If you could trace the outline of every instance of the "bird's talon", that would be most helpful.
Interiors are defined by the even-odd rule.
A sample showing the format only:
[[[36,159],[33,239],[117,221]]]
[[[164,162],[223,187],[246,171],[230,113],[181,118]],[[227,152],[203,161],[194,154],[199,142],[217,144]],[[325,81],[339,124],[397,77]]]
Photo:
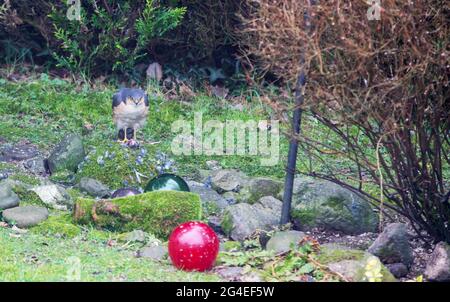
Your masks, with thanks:
[[[116,141],[122,145],[128,145],[129,144],[129,140],[127,139],[125,139],[121,140],[123,139],[119,139]]]

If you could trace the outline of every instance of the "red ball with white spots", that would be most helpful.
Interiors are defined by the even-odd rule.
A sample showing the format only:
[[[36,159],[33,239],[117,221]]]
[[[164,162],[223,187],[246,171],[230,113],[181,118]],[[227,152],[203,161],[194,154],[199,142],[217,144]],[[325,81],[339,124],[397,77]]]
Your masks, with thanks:
[[[215,232],[208,225],[201,222],[191,221],[182,224],[173,230],[169,238],[168,249],[170,258],[174,266],[185,271],[205,271],[211,269],[217,257],[219,249],[219,240]]]

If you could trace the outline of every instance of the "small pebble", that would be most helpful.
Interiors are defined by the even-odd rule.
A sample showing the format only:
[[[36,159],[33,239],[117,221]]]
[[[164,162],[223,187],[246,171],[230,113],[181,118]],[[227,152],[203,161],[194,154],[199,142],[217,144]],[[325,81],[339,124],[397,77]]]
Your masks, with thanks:
[[[105,165],[104,164],[103,156],[99,156],[97,159],[97,163],[101,166]]]

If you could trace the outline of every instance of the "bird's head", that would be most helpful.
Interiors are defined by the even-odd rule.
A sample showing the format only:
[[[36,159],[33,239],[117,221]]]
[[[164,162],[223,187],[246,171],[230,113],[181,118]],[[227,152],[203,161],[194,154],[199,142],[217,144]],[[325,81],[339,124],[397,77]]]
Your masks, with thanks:
[[[139,106],[144,105],[145,100],[144,97],[139,97],[135,98],[131,97],[128,97],[126,100],[126,104],[128,105],[132,105]]]
[[[139,89],[125,88],[121,88],[118,92],[113,95],[113,100],[112,105],[113,109],[118,107],[122,103],[127,106],[134,107],[141,109],[145,107],[149,107],[149,99],[147,95],[143,90]]]
[[[124,89],[122,92],[123,97],[125,98],[125,102],[127,105],[138,106],[143,106],[147,104],[148,102],[148,98],[146,94],[143,90],[139,89]]]

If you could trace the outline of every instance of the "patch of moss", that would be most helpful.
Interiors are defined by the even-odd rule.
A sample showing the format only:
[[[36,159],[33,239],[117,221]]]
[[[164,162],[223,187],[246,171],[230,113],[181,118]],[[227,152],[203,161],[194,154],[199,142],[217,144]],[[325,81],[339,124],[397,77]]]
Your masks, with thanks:
[[[229,212],[226,212],[223,217],[221,223],[221,227],[223,231],[226,235],[230,235],[234,227],[233,222],[233,221]]]
[[[363,259],[366,254],[365,252],[361,250],[345,249],[333,248],[323,247],[317,257],[317,259],[320,263],[325,264],[342,261],[345,260],[359,260]]]
[[[344,200],[340,198],[334,197],[330,197],[326,200],[325,205],[326,205],[330,207],[339,211],[342,211],[344,208],[345,200]]]
[[[249,187],[245,187],[240,191],[238,196],[240,201],[245,202],[252,204],[256,203],[260,198],[267,196],[275,196],[282,190],[283,186],[283,182],[272,179],[265,177],[260,177],[254,179],[250,181]]]
[[[14,173],[16,174],[12,174],[9,178],[13,180],[17,180],[30,185],[35,186],[40,184],[40,180],[36,177],[27,174],[21,173]]]
[[[70,195],[72,200],[78,200],[76,199],[81,198],[85,196],[83,193],[78,190],[74,188],[70,188],[66,190],[69,195]]]
[[[200,220],[202,215],[202,210],[201,201],[198,195],[193,193],[173,191],[155,191],[137,195],[109,200],[95,201],[91,199],[81,198],[76,201],[74,213],[75,221],[82,224],[91,224],[101,228],[113,231],[131,231],[136,229],[140,229],[144,231],[155,235],[156,237],[166,239],[175,227],[184,222],[192,220]]]
[[[233,251],[237,251],[241,250],[242,247],[240,242],[236,241],[227,241],[223,243],[223,249],[227,252]]]
[[[74,218],[75,222],[79,224],[83,224],[88,225],[93,223],[91,215],[93,213],[91,212],[94,205],[96,201],[92,199],[84,198],[78,198],[76,202],[75,201],[74,214]]]
[[[212,215],[219,214],[221,213],[221,210],[218,205],[214,202],[213,202],[208,201],[203,203],[203,213],[204,217],[208,217]]]
[[[72,238],[81,234],[81,230],[78,226],[73,223],[73,220],[70,214],[63,214],[59,215],[52,215],[47,219],[31,229],[31,232],[38,233],[38,234],[56,236],[67,238]]]
[[[97,146],[89,152],[85,161],[81,164],[76,176],[76,183],[83,177],[88,177],[96,179],[106,185],[110,188],[117,189],[124,186],[141,187],[143,183],[156,176],[156,167],[157,163],[155,157],[156,152],[155,148],[148,146],[136,149],[125,147],[117,143]]]
[[[84,234],[85,238],[90,241],[101,242],[105,242],[111,239],[113,239],[117,237],[117,234],[109,231],[101,230],[93,228],[92,228]]]
[[[0,162],[0,172],[1,170],[12,171],[17,171],[17,167],[13,164],[5,162]]]
[[[51,181],[57,183],[65,185],[71,185],[75,184],[75,178],[76,178],[74,173],[68,170],[61,170],[63,171],[58,171],[52,174],[49,178]]]
[[[398,281],[394,276],[389,270],[386,266],[382,265],[381,267],[381,271],[380,271],[383,276],[383,282],[394,282]]]
[[[315,220],[317,216],[317,213],[312,209],[292,209],[291,214],[292,218],[298,221],[303,225],[308,226],[312,226],[315,224]]]
[[[13,191],[19,196],[20,202],[23,206],[24,204],[29,205],[34,205],[46,207],[46,205],[42,202],[40,198],[35,192],[28,190],[21,186],[14,186]]]

